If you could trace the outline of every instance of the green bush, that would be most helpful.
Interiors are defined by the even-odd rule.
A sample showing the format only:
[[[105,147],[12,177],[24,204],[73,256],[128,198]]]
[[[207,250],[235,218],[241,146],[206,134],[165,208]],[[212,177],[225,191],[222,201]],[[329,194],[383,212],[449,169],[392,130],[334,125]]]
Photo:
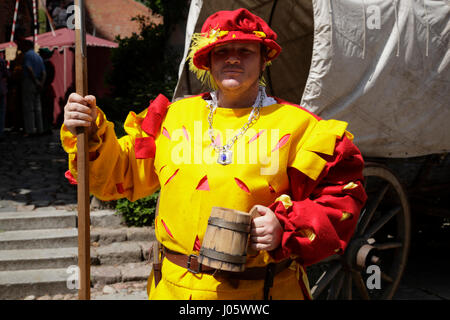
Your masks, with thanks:
[[[119,47],[113,51],[111,59],[112,61],[112,70],[108,76],[107,80],[111,87],[111,97],[105,101],[104,110],[110,119],[124,120],[129,111],[133,111],[137,113],[141,112],[149,105],[149,101],[155,98],[160,92],[171,100],[177,80],[177,69],[180,59],[179,55],[170,48],[165,46],[166,39],[164,38],[163,27],[160,25],[157,26],[151,23],[147,24],[145,20],[142,17],[134,19],[139,21],[141,26],[141,32],[138,34],[134,33],[129,37],[115,39],[118,43]]]
[[[128,227],[129,226],[141,227],[144,226],[152,226],[154,223],[157,200],[159,195],[159,191],[147,197],[132,202],[127,199],[121,199],[117,200],[116,211],[122,214],[124,220]]]

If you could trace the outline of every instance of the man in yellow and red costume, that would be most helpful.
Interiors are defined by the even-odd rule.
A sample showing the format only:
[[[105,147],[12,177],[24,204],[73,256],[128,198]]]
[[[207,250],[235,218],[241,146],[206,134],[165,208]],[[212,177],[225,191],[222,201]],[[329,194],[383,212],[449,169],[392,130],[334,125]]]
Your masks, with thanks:
[[[194,35],[190,53],[190,68],[203,81],[211,86],[213,91],[171,103],[161,94],[140,114],[130,113],[124,125],[128,135],[117,140],[112,124],[96,105],[94,96],[71,95],[65,108],[65,121],[61,131],[61,139],[70,161],[67,177],[76,182],[76,126],[88,126],[90,134],[90,191],[101,199],[108,200],[126,197],[132,201],[151,194],[160,189],[159,213],[155,221],[156,238],[164,248],[161,280],[156,284],[152,274],[149,278],[149,299],[311,299],[309,287],[304,268],[334,254],[343,252],[354,231],[360,211],[366,199],[362,183],[363,158],[352,142],[353,135],[346,131],[347,123],[335,120],[324,120],[300,107],[277,98],[267,96],[260,76],[267,65],[280,54],[281,48],[276,42],[277,35],[262,19],[243,8],[233,11],[220,11],[207,18],[200,33]],[[199,264],[196,258],[201,247],[211,210],[214,206],[249,212],[255,205],[261,216],[253,220],[251,232],[251,247],[258,253],[246,256],[246,271],[231,275]]]

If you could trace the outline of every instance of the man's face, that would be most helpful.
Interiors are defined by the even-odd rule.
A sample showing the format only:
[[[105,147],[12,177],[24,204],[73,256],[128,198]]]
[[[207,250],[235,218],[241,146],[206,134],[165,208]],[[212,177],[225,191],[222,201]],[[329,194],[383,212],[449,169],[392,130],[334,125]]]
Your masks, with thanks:
[[[258,83],[260,74],[264,67],[261,55],[260,44],[252,42],[234,42],[215,46],[211,52],[211,73],[219,88],[223,90],[246,90]]]

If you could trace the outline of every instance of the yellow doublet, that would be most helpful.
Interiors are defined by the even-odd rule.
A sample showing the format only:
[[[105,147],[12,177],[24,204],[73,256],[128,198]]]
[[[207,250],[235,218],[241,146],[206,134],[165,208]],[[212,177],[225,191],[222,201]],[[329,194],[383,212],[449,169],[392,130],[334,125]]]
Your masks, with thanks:
[[[208,133],[208,118],[209,110],[201,95],[178,101],[170,105],[156,141],[156,159],[135,159],[135,139],[148,136],[140,127],[147,110],[138,115],[130,113],[124,125],[128,135],[116,141],[112,124],[106,120],[102,111],[97,119],[98,134],[90,146],[90,152],[97,151],[97,158],[90,162],[90,176],[91,192],[101,199],[116,199],[125,196],[132,200],[148,195],[161,188],[158,216],[155,221],[156,238],[167,248],[187,255],[199,253],[193,248],[197,240],[201,245],[212,206],[224,207],[247,212],[256,204],[268,206],[284,193],[290,194],[287,167],[294,167],[313,179],[318,177],[326,162],[316,152],[333,154],[336,137],[344,135],[346,123],[333,120],[317,120],[314,116],[295,106],[284,104],[275,104],[261,108],[259,119],[243,136],[239,137],[231,149],[233,153],[232,163],[228,165],[219,164]],[[155,289],[152,274],[149,278],[149,299],[263,299],[263,281],[239,281],[238,290],[228,280],[205,274],[195,274],[164,259],[162,269],[162,279]],[[227,143],[247,121],[251,108],[235,109],[217,108],[213,118],[214,137],[219,146]],[[275,299],[304,299],[298,280],[308,283],[302,266],[294,264],[276,277],[270,295]],[[60,133],[64,148],[69,154],[71,171],[76,179],[76,163],[73,156],[76,151],[75,138],[63,127]],[[267,252],[262,251],[257,256],[247,257],[246,267],[264,266],[273,261]]]

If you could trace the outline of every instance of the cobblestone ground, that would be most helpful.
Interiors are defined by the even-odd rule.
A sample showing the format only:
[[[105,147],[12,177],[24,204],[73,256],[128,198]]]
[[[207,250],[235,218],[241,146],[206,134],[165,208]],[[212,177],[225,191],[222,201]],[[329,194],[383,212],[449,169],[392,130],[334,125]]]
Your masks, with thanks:
[[[91,300],[147,300],[146,288],[147,282],[137,281],[139,282],[128,282],[105,285],[103,284],[97,284],[90,290],[91,296]],[[24,300],[78,300],[78,292],[73,294],[59,294],[51,296],[47,295],[37,297],[32,295],[24,298]]]
[[[0,142],[0,175],[1,179],[0,190],[0,211],[28,211],[43,207],[51,207],[68,210],[76,208],[76,187],[69,184],[63,175],[67,168],[67,157],[59,141],[59,130],[53,130],[52,134],[34,137],[23,137],[21,133],[13,132],[6,132],[4,140]]]

